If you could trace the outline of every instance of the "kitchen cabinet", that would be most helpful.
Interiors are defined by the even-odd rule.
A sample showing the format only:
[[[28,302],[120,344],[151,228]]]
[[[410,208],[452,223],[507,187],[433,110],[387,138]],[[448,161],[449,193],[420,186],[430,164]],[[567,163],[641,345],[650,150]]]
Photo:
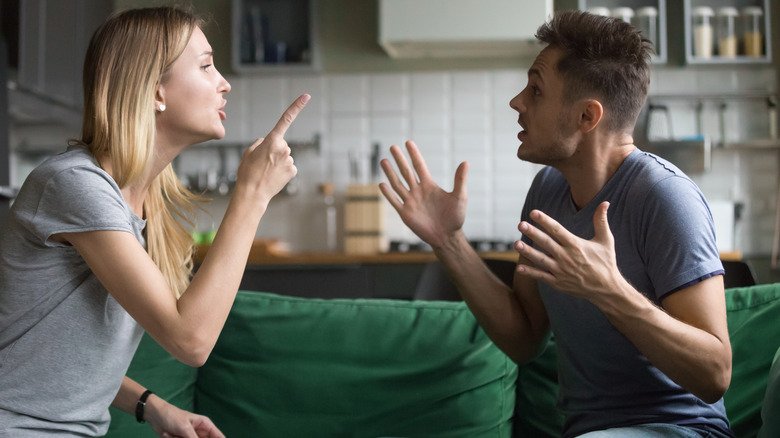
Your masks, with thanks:
[[[2,12],[10,14],[3,22],[6,34],[15,36],[9,51],[17,54],[16,63],[10,66],[6,79],[0,82],[7,91],[7,107],[8,140],[7,151],[2,152],[2,158],[7,157],[10,169],[7,187],[3,181],[3,196],[14,196],[16,190],[32,167],[47,157],[64,149],[67,139],[78,135],[82,120],[83,99],[82,88],[82,71],[84,59],[92,33],[112,12],[113,3],[102,0],[27,0],[17,2],[18,9],[4,7]]]
[[[770,4],[769,0],[684,0],[685,51],[687,64],[728,64],[767,63],[771,62],[771,45]],[[733,18],[733,35],[725,36],[719,29],[720,12],[725,8],[731,8],[736,14]],[[706,15],[713,13],[710,17],[701,20],[702,12]],[[722,44],[730,39],[732,44]],[[724,50],[720,47],[733,47]],[[705,56],[698,56],[703,51]]]
[[[667,62],[667,17],[665,0],[579,0],[579,9],[596,13],[609,14],[613,16],[620,15],[627,21],[643,30],[644,36],[652,41],[656,52],[652,57],[652,62],[656,64],[663,64]]]
[[[516,57],[522,54],[537,55],[539,50],[535,35],[536,28],[553,13],[553,1],[547,0],[379,0],[379,43],[389,56],[396,58],[457,58]]]
[[[315,24],[317,0],[232,0],[232,31],[231,54],[233,71],[240,73],[276,73],[311,72],[319,70],[319,54]]]
[[[11,98],[14,114],[22,113],[33,120],[62,110],[74,112],[78,112],[82,105],[82,66],[87,47],[92,34],[97,27],[112,11],[110,2],[83,0],[32,0],[21,2],[19,12],[19,62],[17,79]]]

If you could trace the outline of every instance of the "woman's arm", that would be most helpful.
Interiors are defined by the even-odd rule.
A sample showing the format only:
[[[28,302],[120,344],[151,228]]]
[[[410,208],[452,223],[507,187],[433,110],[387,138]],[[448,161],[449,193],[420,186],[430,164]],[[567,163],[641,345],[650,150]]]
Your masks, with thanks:
[[[130,233],[117,231],[100,231],[62,234],[58,236],[74,246],[106,289],[159,344],[180,361],[192,366],[200,366],[205,362],[214,346],[234,301],[258,225],[270,201],[297,172],[283,135],[309,99],[305,94],[291,105],[266,138],[260,139],[245,152],[238,171],[237,183],[226,212],[209,252],[185,293],[177,300],[170,290],[164,277],[143,248]]]
[[[142,420],[148,422],[158,435],[164,437],[204,437],[223,438],[225,437],[207,417],[182,410],[170,404],[155,394],[150,394],[146,400],[142,415]],[[136,410],[140,397],[147,390],[132,379],[125,377],[119,391],[111,405],[131,415],[136,416]]]

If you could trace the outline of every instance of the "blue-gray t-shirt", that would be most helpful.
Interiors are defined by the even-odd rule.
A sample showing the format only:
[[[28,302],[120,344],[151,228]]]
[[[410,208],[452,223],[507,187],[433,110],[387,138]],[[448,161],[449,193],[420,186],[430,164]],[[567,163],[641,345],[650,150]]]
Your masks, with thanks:
[[[72,147],[66,152],[50,158],[29,175],[0,230],[0,437],[81,436],[100,436],[106,433],[110,419],[108,408],[115,396],[144,331],[103,287],[75,249],[50,239],[56,233],[114,230],[133,234],[141,245],[145,245],[143,233],[146,222],[136,216],[125,202],[115,181],[98,166],[93,157],[82,147]]]
[[[696,185],[675,166],[659,157],[635,149],[597,195],[583,208],[578,210],[572,199],[569,185],[560,172],[550,167],[540,170],[529,190],[521,218],[534,224],[529,218],[530,210],[537,209],[549,215],[572,233],[584,239],[594,238],[593,216],[598,205],[609,200],[608,222],[615,239],[617,263],[621,273],[637,290],[659,306],[665,296],[723,271],[715,239],[713,220],[705,199]],[[557,345],[560,390],[559,405],[565,416],[564,436],[575,436],[589,431],[645,423],[706,424],[729,432],[729,426],[722,400],[714,404],[707,404],[679,386],[651,364],[626,337],[615,328],[598,308],[586,300],[567,295],[539,281],[540,291]],[[529,238],[523,237],[524,242],[534,245]]]

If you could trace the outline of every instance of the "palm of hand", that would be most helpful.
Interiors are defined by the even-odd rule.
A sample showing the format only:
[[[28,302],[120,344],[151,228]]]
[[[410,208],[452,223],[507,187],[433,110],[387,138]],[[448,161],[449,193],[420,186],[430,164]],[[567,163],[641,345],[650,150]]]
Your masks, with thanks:
[[[409,191],[412,196],[405,199],[403,207],[399,212],[402,221],[424,241],[435,247],[444,243],[448,236],[461,229],[465,221],[465,213],[467,200],[465,194],[461,196],[454,193],[447,192],[431,181],[418,185],[418,190]]]
[[[440,188],[433,180],[422,156],[414,142],[410,141],[405,144],[414,168],[409,164],[398,146],[392,146],[391,150],[403,179],[399,177],[388,160],[383,160],[381,164],[390,186],[384,183],[379,185],[382,193],[399,214],[403,222],[421,239],[435,248],[442,245],[462,228],[465,218],[467,199],[465,182],[468,166],[467,162],[461,163],[456,172],[453,191],[447,192]]]

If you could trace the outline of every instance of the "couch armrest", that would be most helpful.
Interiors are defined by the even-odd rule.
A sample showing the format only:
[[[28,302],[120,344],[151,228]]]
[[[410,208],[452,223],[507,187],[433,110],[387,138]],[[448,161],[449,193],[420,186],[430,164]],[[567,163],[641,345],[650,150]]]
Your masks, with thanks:
[[[760,413],[764,395],[766,391],[769,372],[775,354],[780,344],[780,283],[727,289],[726,298],[728,326],[733,355],[732,378],[730,386],[724,397],[724,404],[733,430],[738,437],[755,437],[762,423]]]

